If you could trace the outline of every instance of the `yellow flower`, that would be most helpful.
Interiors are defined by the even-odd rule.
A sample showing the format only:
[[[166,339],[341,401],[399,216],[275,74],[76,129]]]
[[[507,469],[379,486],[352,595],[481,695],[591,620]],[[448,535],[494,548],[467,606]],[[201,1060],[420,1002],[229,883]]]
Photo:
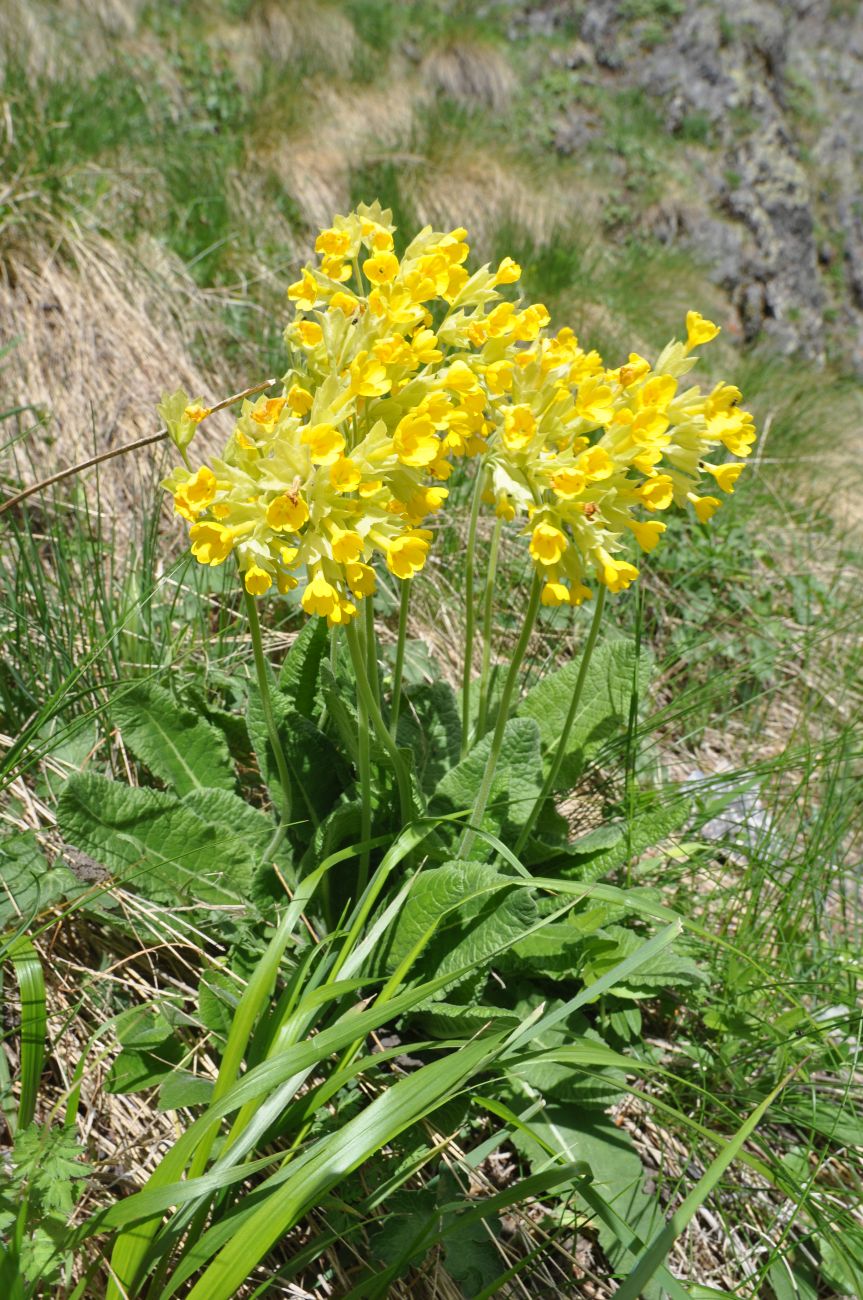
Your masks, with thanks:
[[[366,564],[357,562],[346,564],[346,575],[348,586],[356,597],[367,597],[374,593],[376,586],[376,577],[374,569]]]
[[[541,523],[533,529],[529,551],[535,563],[542,564],[547,566],[557,564],[568,544],[565,536],[558,528],[546,523]]]
[[[175,491],[174,501],[176,512],[191,522],[206,508],[213,502],[217,489],[217,479],[208,466],[201,466],[193,477]]]
[[[366,350],[359,352],[350,365],[350,375],[351,391],[358,395],[368,397],[380,396],[388,392],[391,387],[391,381],[387,376],[385,366]]]
[[[230,554],[233,547],[234,534],[232,529],[215,522],[200,522],[192,525],[190,531],[191,549],[194,556],[200,563],[215,566],[224,562]]]
[[[265,594],[272,584],[272,578],[270,574],[259,566],[252,563],[244,573],[244,584],[247,591],[250,595],[257,596]]]
[[[705,318],[698,311],[688,311],[686,317],[687,340],[686,345],[687,351],[713,340],[720,332],[720,327]]]
[[[364,261],[362,269],[368,280],[373,284],[380,285],[392,282],[397,276],[399,269],[399,260],[392,252],[384,251],[378,253]]]
[[[511,284],[516,282],[520,277],[522,273],[522,269],[520,265],[507,255],[500,263],[494,277],[495,284]]]
[[[733,493],[736,482],[745,467],[743,463],[733,462],[717,466],[705,462],[705,467],[714,477],[720,489],[729,494]]]
[[[313,348],[320,344],[323,338],[323,332],[322,328],[318,323],[310,321],[303,320],[298,323],[297,328],[302,344],[306,347]]]
[[[354,530],[343,530],[334,525],[331,536],[331,545],[333,557],[340,564],[347,564],[356,562],[363,551],[363,540]]]
[[[301,600],[302,607],[307,613],[329,618],[335,610],[339,608],[339,593],[324,577],[319,573],[313,577],[304,590]]]
[[[415,467],[428,467],[436,458],[440,449],[440,443],[430,419],[427,415],[408,414],[400,421],[393,434],[393,447],[402,464]]]
[[[549,606],[554,607],[569,603],[569,590],[564,584],[557,582],[547,582],[543,587],[541,593],[541,603],[545,606]]]
[[[341,456],[330,466],[330,481],[334,489],[340,493],[355,491],[362,481],[361,471],[354,461],[348,457]]]
[[[277,531],[287,529],[296,533],[309,518],[309,512],[307,504],[303,498],[286,493],[278,496],[271,501],[266,510],[266,522],[273,529]]]
[[[303,310],[312,310],[320,295],[316,281],[308,270],[304,270],[302,278],[288,287],[287,294],[290,299],[295,302],[298,309]]]
[[[427,557],[431,535],[427,530],[413,530],[393,538],[388,544],[386,550],[386,558],[387,566],[394,575],[402,579],[411,578],[423,568]]]
[[[332,465],[339,459],[346,446],[345,436],[331,424],[322,423],[304,428],[301,435],[301,442],[309,447],[310,456],[314,465]]]
[[[588,482],[586,474],[576,469],[564,469],[552,478],[552,488],[556,495],[565,500],[570,500],[580,495],[586,487]]]
[[[530,442],[535,434],[537,426],[535,416],[528,405],[517,405],[505,409],[503,416],[503,439],[505,444],[510,450],[517,451],[524,449]]]
[[[713,496],[709,496],[699,497],[695,494],[690,492],[686,496],[692,504],[699,522],[706,524],[721,507],[721,500]]]
[[[597,575],[599,579],[611,592],[615,593],[628,588],[639,576],[638,570],[632,565],[627,562],[613,558],[604,547],[599,546],[594,549],[597,562]]]
[[[666,510],[673,502],[673,481],[669,476],[660,474],[644,482],[639,494],[642,502],[648,510]]]
[[[642,550],[649,553],[656,548],[662,533],[666,530],[667,525],[660,521],[639,521],[631,520],[628,524]]]
[[[294,413],[301,416],[306,414],[310,411],[313,404],[313,395],[306,389],[295,382],[287,392],[286,397],[287,404]]]

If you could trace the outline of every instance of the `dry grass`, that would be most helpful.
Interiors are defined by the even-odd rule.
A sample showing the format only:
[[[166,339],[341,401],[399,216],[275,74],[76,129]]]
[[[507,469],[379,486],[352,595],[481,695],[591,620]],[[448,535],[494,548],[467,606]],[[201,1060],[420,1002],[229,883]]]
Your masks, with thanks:
[[[195,331],[214,337],[213,308],[159,245],[143,237],[134,250],[96,234],[64,241],[63,254],[46,242],[33,242],[26,260],[20,259],[0,277],[0,336],[16,341],[5,361],[2,377],[3,404],[35,407],[44,412],[44,422],[33,427],[15,460],[15,475],[26,483],[92,455],[156,431],[155,405],[166,387],[181,384],[194,394],[223,397],[231,378],[206,373],[193,359],[191,345]],[[114,497],[118,506],[135,504],[127,463],[120,460],[103,472],[108,502]]]

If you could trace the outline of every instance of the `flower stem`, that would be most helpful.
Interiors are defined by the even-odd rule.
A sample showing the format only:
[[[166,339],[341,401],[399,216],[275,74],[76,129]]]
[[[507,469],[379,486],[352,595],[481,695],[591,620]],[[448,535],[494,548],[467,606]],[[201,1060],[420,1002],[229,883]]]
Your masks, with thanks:
[[[579,706],[587,673],[597,638],[605,601],[606,587],[599,586],[592,622],[582,655],[581,663],[566,718],[558,740],[553,760],[541,791],[520,834],[514,849],[516,854],[520,853],[547,799],[553,792],[566,751],[566,747]]]
[[[469,747],[470,737],[470,709],[471,681],[475,624],[474,593],[474,560],[478,522],[484,476],[484,467],[480,466],[477,472],[469,520],[465,559],[465,599],[466,609],[464,658],[462,692],[462,723],[461,756],[464,757]]]
[[[406,826],[412,819],[412,807],[410,777],[401,755],[387,728],[368,679],[357,627],[353,621],[346,626],[345,631],[354,669],[359,697],[365,708],[376,737],[389,756],[395,772],[398,789],[402,825]]]
[[[522,628],[511,659],[501,698],[499,711],[482,780],[471,815],[472,824],[465,829],[458,851],[458,856],[464,858],[468,856],[476,836],[476,830],[481,827],[488,802],[502,745],[506,725],[522,662],[524,658],[539,608],[543,579],[535,572]]]
[[[280,783],[282,796],[279,823],[273,836],[264,853],[264,861],[272,858],[284,840],[292,813],[292,794],[289,770],[279,734],[272,703],[267,665],[264,656],[260,624],[255,599],[244,589],[244,599],[251,637],[257,678],[267,732],[272,747]]]
[[[368,842],[371,838],[372,817],[371,802],[371,771],[369,721],[368,710],[364,696],[361,691],[358,696],[358,769],[361,798],[361,819],[360,836],[365,845],[361,851],[357,887],[357,898],[361,897],[367,885],[370,865],[370,847]]]
[[[401,694],[406,642],[407,625],[411,586],[410,580],[402,578],[401,583],[397,645],[393,676],[393,684],[390,717],[390,734],[396,740]]]
[[[479,705],[475,740],[480,740],[485,735],[488,710],[488,696],[491,650],[491,634],[496,571],[503,520],[499,516],[496,521],[491,543],[483,602],[482,653]]]
[[[378,665],[377,642],[373,598],[367,597],[362,602],[364,609],[366,658],[369,682],[376,699],[380,702],[380,683]]]

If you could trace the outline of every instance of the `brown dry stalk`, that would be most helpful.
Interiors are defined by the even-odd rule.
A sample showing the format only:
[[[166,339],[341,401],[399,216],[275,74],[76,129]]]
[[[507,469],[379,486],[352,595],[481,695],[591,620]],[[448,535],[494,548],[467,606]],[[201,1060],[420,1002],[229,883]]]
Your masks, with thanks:
[[[0,515],[28,497],[66,478],[74,475],[95,465],[162,440],[168,436],[168,430],[164,428],[157,432],[116,448],[98,454],[84,461],[62,470],[19,492],[0,504]],[[210,415],[243,399],[271,387],[277,382],[273,377],[220,401],[209,408]]]

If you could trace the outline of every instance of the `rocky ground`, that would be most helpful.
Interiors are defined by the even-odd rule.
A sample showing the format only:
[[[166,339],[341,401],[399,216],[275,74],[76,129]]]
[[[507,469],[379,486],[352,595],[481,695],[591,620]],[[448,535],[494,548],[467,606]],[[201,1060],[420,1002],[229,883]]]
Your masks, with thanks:
[[[601,126],[583,88],[593,85],[639,88],[655,103],[666,132],[690,143],[698,184],[672,186],[641,218],[661,240],[689,248],[705,261],[714,280],[730,293],[744,341],[767,336],[782,354],[800,353],[817,363],[832,355],[863,374],[863,23],[863,6],[853,0],[592,0],[582,6],[564,2],[525,7],[511,23],[511,40],[528,43],[535,35],[571,34],[554,53],[560,67],[570,74],[571,95],[563,95],[553,143],[560,153],[573,154],[595,140]]]

